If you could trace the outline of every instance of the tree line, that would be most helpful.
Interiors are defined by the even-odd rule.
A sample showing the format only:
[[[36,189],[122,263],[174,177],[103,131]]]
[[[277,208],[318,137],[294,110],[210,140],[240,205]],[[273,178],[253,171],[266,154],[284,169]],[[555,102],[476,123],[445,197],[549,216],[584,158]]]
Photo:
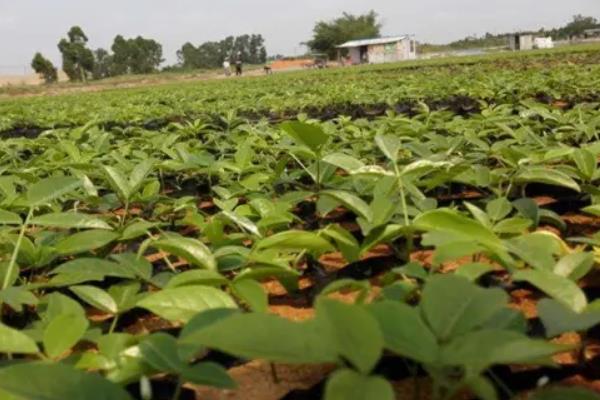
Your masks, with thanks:
[[[183,45],[181,49],[177,51],[177,57],[179,62],[178,68],[185,69],[215,68],[221,66],[225,60],[232,62],[239,58],[245,63],[252,64],[264,64],[267,60],[267,52],[264,39],[261,34],[256,35],[252,35],[230,36],[220,41],[209,41],[196,46],[189,42]]]
[[[162,45],[156,41],[139,36],[135,38],[125,38],[121,35],[117,35],[114,39],[110,50],[100,48],[93,50],[88,47],[88,38],[81,27],[75,26],[68,31],[67,36],[59,41],[58,46],[62,59],[62,69],[71,81],[79,82],[94,79],[100,79],[130,74],[145,74],[158,72],[163,59],[163,52]],[[185,69],[214,68],[220,66],[226,58],[232,60],[240,56],[244,63],[257,64],[266,62],[267,56],[264,38],[260,35],[243,35],[236,37],[229,37],[219,42],[208,42],[201,44],[197,47],[190,43],[186,43],[177,53],[179,64],[164,69]],[[46,83],[52,83],[58,81],[58,71],[51,61],[38,52],[34,56],[31,65],[34,71],[42,77]]]

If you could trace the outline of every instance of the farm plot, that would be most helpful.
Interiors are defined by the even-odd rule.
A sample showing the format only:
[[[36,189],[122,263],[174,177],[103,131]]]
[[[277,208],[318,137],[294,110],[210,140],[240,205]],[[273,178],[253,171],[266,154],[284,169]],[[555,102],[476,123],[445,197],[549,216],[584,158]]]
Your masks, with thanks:
[[[600,388],[600,235],[600,168],[600,120],[598,52],[593,50],[454,63],[352,69],[245,80],[49,98],[18,99],[1,103],[0,171],[0,399],[436,399],[597,399]]]

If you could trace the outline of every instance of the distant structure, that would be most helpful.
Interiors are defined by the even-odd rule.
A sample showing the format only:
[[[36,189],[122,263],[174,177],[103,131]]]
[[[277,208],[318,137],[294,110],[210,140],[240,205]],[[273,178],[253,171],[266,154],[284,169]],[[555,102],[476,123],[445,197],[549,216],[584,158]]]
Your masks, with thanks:
[[[586,39],[596,38],[600,38],[600,28],[597,28],[593,29],[588,29],[584,31],[583,37]]]
[[[516,51],[522,51],[536,49],[545,49],[554,48],[554,43],[552,37],[537,37],[533,34],[527,33],[517,33],[515,34],[509,35],[509,41],[508,46],[511,50]]]
[[[509,48],[514,51],[532,50],[534,47],[534,36],[531,34],[518,33],[516,34],[509,35]]]
[[[537,37],[535,38],[534,39],[534,48],[541,49],[549,49],[554,48],[554,43],[552,38],[550,37]]]
[[[343,61],[342,51],[347,50],[350,64],[360,64],[364,63],[375,64],[379,64],[389,62],[393,62],[416,59],[416,43],[413,36],[409,35],[350,41],[337,46],[339,59]]]

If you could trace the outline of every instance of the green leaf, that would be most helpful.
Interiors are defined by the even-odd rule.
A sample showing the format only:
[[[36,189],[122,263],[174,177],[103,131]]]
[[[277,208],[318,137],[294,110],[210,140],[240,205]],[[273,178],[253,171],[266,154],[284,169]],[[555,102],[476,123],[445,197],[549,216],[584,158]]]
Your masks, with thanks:
[[[495,270],[495,267],[489,264],[477,263],[468,263],[460,266],[455,272],[455,274],[466,278],[471,282],[475,282],[483,276]]]
[[[114,299],[105,291],[99,288],[92,286],[71,286],[69,289],[85,302],[99,310],[109,313],[114,314],[118,313],[118,308]]]
[[[472,393],[477,396],[478,400],[498,400],[498,395],[495,388],[494,384],[487,378],[481,376],[477,376],[468,380],[466,383]]]
[[[34,354],[40,352],[34,340],[23,333],[17,330],[0,323],[0,353]],[[0,389],[2,386],[2,382],[0,382]]]
[[[505,250],[503,242],[489,229],[478,222],[448,209],[439,209],[419,215],[414,221],[414,226],[418,229],[428,231],[446,232],[457,238],[463,239],[467,241],[474,241],[485,246],[503,258],[508,258]]]
[[[545,328],[547,336],[551,338],[569,332],[584,332],[600,323],[600,310],[585,310],[580,313],[575,312],[570,308],[555,300],[548,299],[544,299],[539,302],[537,307],[540,318]]]
[[[583,208],[582,211],[586,212],[586,213],[597,216],[600,216],[600,204],[596,204],[588,207]]]
[[[97,258],[79,258],[63,264],[53,270],[50,274],[76,274],[80,276],[89,276],[91,280],[104,279],[104,277],[126,278],[135,279],[136,275],[135,271],[124,265]]]
[[[481,223],[484,227],[491,228],[493,224],[488,215],[488,214],[478,207],[468,202],[465,202],[464,205],[477,221]]]
[[[70,229],[99,229],[112,230],[112,227],[104,221],[91,215],[72,212],[68,212],[64,213],[55,213],[47,214],[30,219],[30,224],[39,226]]]
[[[268,295],[261,284],[255,280],[247,279],[234,281],[231,286],[236,297],[238,298],[248,305],[253,312],[268,312]]]
[[[181,372],[181,376],[183,380],[198,385],[205,385],[227,389],[231,389],[236,387],[235,381],[228,375],[227,371],[221,365],[210,362],[202,362],[189,367]]]
[[[349,262],[355,262],[359,260],[360,256],[360,245],[354,236],[340,225],[334,224],[335,225],[330,225],[322,232],[324,236],[328,237],[334,241],[346,260]]]
[[[353,194],[345,191],[337,190],[327,190],[320,192],[321,195],[330,197],[337,201],[361,217],[370,222],[373,218],[373,215],[369,205],[360,198]]]
[[[4,303],[11,307],[14,310],[21,313],[23,309],[23,305],[37,305],[38,301],[37,297],[29,291],[21,287],[14,287],[14,286],[0,291],[0,304]]]
[[[531,167],[517,175],[516,180],[521,183],[542,183],[571,189],[577,192],[581,192],[580,186],[568,175],[560,171],[548,168],[540,167]]]
[[[156,162],[152,159],[147,159],[136,165],[131,174],[129,178],[128,187],[131,195],[132,195],[139,190],[147,176],[150,174]]]
[[[425,364],[432,363],[436,360],[438,353],[438,346],[436,338],[420,317],[418,308],[414,308],[402,303],[391,301],[384,301],[370,305],[369,310],[378,321],[384,337],[385,344],[385,348],[397,354]]]
[[[189,270],[176,275],[171,279],[169,281],[166,287],[167,289],[185,286],[221,286],[225,285],[229,282],[227,278],[215,271],[205,270]]]
[[[329,137],[320,126],[296,121],[290,121],[281,124],[281,128],[290,136],[293,138],[296,143],[306,146],[314,152],[319,153],[321,149],[328,141]]]
[[[148,245],[176,256],[183,258],[191,264],[197,267],[209,270],[217,270],[217,264],[215,259],[209,248],[200,241],[195,239],[179,236],[174,236],[168,235],[156,240],[150,240],[147,245]]]
[[[575,282],[578,281],[590,272],[594,265],[595,262],[593,253],[573,253],[564,257],[558,262],[554,268],[554,273],[567,278]]]
[[[566,278],[548,271],[536,270],[517,271],[513,276],[513,281],[525,281],[536,287],[575,312],[581,312],[587,307],[587,300],[585,295],[581,289],[577,285],[577,284]]]
[[[325,389],[324,400],[393,400],[396,398],[392,387],[389,382],[380,377],[363,375],[357,372],[347,369],[343,369],[335,372],[328,380]]]
[[[149,364],[153,368],[160,372],[178,374],[185,369],[186,365],[183,361],[179,359],[177,347],[177,342],[175,338],[165,333],[156,333],[145,338],[139,345],[140,352],[145,362]]]
[[[144,258],[132,253],[122,253],[120,254],[114,254],[110,257],[118,262],[118,266],[125,274],[125,270],[132,277],[138,277],[144,280],[151,280],[153,272],[153,267],[151,263]]]
[[[138,221],[134,222],[126,227],[123,231],[120,240],[122,241],[126,241],[138,238],[145,235],[153,228],[157,226],[157,224],[148,222],[143,220]]]
[[[290,230],[273,235],[259,241],[256,245],[257,249],[275,249],[293,251],[302,251],[306,250],[312,252],[321,254],[323,253],[336,251],[330,242],[316,234],[311,232],[305,231]]]
[[[74,255],[101,248],[113,242],[118,239],[120,235],[114,232],[103,230],[91,230],[73,234],[58,242],[55,247],[56,252],[61,255]]]
[[[534,226],[538,226],[540,219],[539,211],[540,211],[539,207],[535,201],[531,199],[527,198],[523,198],[513,202],[514,206],[522,216],[529,219],[533,221]]]
[[[349,172],[357,170],[364,167],[365,165],[364,163],[351,156],[347,155],[343,153],[332,153],[323,158],[323,162],[324,161],[339,168],[343,169]]]
[[[393,224],[388,224],[384,226],[376,229],[369,233],[362,243],[360,251],[362,255],[367,252],[379,244],[391,242],[404,234],[409,232],[409,228],[405,226],[401,225]]]
[[[130,186],[128,181],[124,175],[121,172],[114,168],[109,166],[103,166],[106,178],[107,178],[113,190],[117,193],[121,200],[125,202],[129,200],[132,194]]]
[[[30,207],[35,207],[47,203],[72,191],[81,186],[81,182],[79,179],[70,177],[53,177],[42,180],[31,186],[29,188],[27,192],[27,200]]]
[[[249,232],[258,237],[262,237],[258,227],[252,221],[247,218],[238,215],[233,212],[227,211],[223,211],[222,214],[228,219],[237,225],[241,228]]]
[[[546,234],[545,232],[535,232],[533,233],[519,236],[505,242],[510,251],[528,264],[535,268],[540,270],[551,271],[556,263],[554,256],[561,252],[561,243],[555,236]]]
[[[336,350],[340,356],[354,365],[361,372],[367,374],[373,369],[382,354],[384,341],[379,325],[376,319],[360,306],[347,304],[326,298],[318,298],[316,306],[317,320],[323,324],[327,324]]]
[[[0,209],[0,225],[20,225],[24,222],[23,221],[19,215],[2,209]]]
[[[203,311],[218,308],[237,308],[236,304],[228,294],[220,290],[206,286],[187,286],[171,289],[166,289],[152,294],[144,298],[137,303],[138,307],[144,308],[156,314],[161,317],[171,321],[176,321],[187,322],[195,315]]]
[[[474,329],[480,327],[501,309],[507,306],[508,300],[507,294],[502,289],[483,289],[470,282],[465,278],[455,275],[437,275],[430,278],[424,288],[420,305],[424,318],[440,341],[445,341]]]
[[[499,198],[494,200],[487,203],[486,207],[486,211],[489,216],[494,222],[499,221],[507,217],[511,212],[514,206],[505,198]]]
[[[88,321],[84,316],[75,314],[62,314],[53,319],[45,329],[43,338],[43,342],[45,353],[51,358],[58,358],[80,341],[86,332],[89,325]]]
[[[555,354],[571,350],[572,346],[559,345],[541,340],[532,339],[518,332],[497,330],[477,330],[458,337],[442,348],[439,361],[445,365],[463,366],[477,375],[493,365],[500,364],[531,364],[538,365],[543,360],[550,361],[550,357]]]
[[[375,142],[379,148],[389,160],[395,163],[398,161],[398,154],[402,147],[402,142],[400,136],[388,135],[377,135],[375,138]]]
[[[314,321],[298,323],[273,315],[262,313],[252,313],[248,314],[236,314],[190,331],[179,341],[183,344],[204,346],[246,359],[263,359],[268,361],[295,364],[313,364],[337,362],[337,356],[333,343],[323,330]]]
[[[58,363],[53,364],[38,362],[25,362],[5,367],[0,369],[0,390],[14,396],[18,399],[37,400],[62,400],[71,399],[100,400],[132,400],[124,389],[97,374],[92,374],[77,370],[70,366]]]
[[[588,150],[584,149],[577,149],[573,152],[572,156],[579,170],[584,177],[589,180],[592,179],[596,170],[597,164],[596,156]]]
[[[120,314],[131,309],[135,307],[137,301],[140,296],[139,292],[141,288],[141,283],[134,281],[127,281],[116,284],[112,286],[108,289],[108,294],[112,297],[116,304],[118,310]]]
[[[493,227],[493,231],[498,234],[519,234],[527,231],[529,227],[533,224],[531,220],[523,218],[509,218],[499,222]]]

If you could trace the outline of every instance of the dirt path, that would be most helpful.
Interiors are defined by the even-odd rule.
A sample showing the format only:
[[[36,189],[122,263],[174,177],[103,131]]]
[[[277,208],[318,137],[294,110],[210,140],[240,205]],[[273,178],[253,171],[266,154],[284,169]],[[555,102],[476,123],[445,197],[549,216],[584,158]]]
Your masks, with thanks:
[[[135,88],[149,86],[157,86],[182,82],[195,82],[211,80],[240,79],[233,76],[228,78],[219,70],[205,72],[173,74],[158,74],[142,76],[130,76],[91,82],[86,84],[82,83],[67,83],[62,78],[60,83],[48,86],[44,85],[37,75],[8,75],[0,76],[0,98],[43,96],[56,96],[64,94],[69,94],[91,92],[98,92],[107,90]],[[247,70],[242,77],[255,77],[264,75],[262,68]]]

